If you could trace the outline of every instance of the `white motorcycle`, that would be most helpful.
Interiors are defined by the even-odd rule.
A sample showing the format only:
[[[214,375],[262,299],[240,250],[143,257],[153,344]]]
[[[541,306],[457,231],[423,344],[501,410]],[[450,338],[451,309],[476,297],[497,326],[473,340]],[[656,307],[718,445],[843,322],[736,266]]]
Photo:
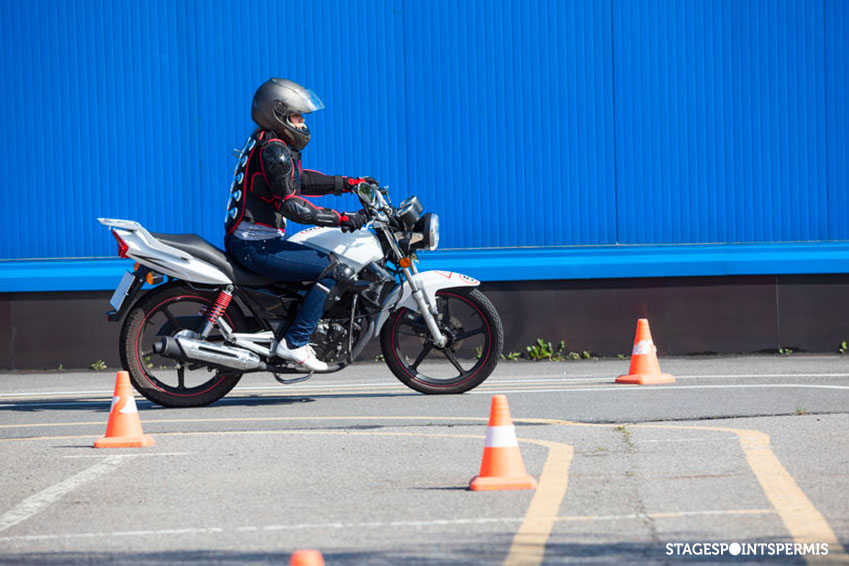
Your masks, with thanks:
[[[152,234],[135,221],[99,218],[118,241],[119,257],[135,259],[135,271],[125,273],[111,300],[110,321],[125,319],[120,333],[120,354],[136,389],[150,401],[168,407],[204,406],[219,400],[233,388],[245,372],[270,372],[282,384],[298,383],[314,375],[274,355],[274,347],[285,332],[313,282],[278,283],[243,269],[221,250],[194,234]],[[318,358],[329,364],[328,372],[340,371],[358,357],[369,340],[379,335],[384,362],[399,380],[413,389],[428,394],[464,393],[482,383],[496,367],[503,347],[503,327],[494,305],[477,289],[478,280],[454,272],[416,270],[416,251],[436,249],[439,237],[438,216],[426,213],[417,197],[410,197],[397,208],[390,203],[386,190],[361,182],[356,191],[370,219],[366,228],[348,234],[337,228],[312,227],[291,236],[290,240],[327,253],[341,268],[342,277],[327,300],[325,311],[311,340]]]

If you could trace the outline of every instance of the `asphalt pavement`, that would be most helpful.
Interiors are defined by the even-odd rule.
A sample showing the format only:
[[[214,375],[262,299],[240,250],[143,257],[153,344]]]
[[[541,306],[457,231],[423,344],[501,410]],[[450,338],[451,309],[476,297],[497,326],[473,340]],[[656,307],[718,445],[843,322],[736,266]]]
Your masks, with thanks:
[[[116,371],[0,374],[0,563],[57,564],[87,563],[286,564],[294,549],[320,549],[327,564],[606,564],[849,563],[849,441],[849,357],[792,355],[661,359],[662,370],[677,377],[675,383],[655,386],[619,385],[613,379],[628,370],[627,359],[532,363],[503,361],[490,379],[472,392],[456,396],[424,396],[402,386],[381,363],[364,363],[296,385],[281,386],[266,374],[249,375],[224,399],[205,409],[163,409],[136,397],[144,432],[156,438],[155,448],[94,449],[91,444],[105,432]],[[540,481],[537,490],[473,492],[466,488],[480,468],[493,394],[506,394],[526,471]]]

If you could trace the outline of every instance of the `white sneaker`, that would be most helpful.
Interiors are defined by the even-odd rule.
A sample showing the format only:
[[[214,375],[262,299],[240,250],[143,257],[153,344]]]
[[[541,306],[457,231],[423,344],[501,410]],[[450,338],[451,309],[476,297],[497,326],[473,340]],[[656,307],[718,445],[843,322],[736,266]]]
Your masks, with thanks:
[[[275,350],[275,354],[280,358],[295,362],[297,365],[302,366],[312,371],[327,371],[328,365],[317,358],[313,349],[309,344],[295,348],[289,348],[286,338],[278,343]]]

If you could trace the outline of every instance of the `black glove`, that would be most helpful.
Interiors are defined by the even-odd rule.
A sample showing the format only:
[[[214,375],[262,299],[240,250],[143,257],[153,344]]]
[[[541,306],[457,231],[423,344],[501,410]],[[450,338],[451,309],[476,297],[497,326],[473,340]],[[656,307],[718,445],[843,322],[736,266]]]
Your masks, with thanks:
[[[369,176],[365,177],[342,177],[343,181],[344,188],[343,190],[347,192],[353,192],[356,188],[359,183],[363,182],[374,185],[379,186],[378,181],[372,177]]]
[[[365,212],[362,210],[354,213],[350,213],[346,212],[341,214],[340,227],[343,232],[352,232],[361,228],[368,222],[368,217]]]

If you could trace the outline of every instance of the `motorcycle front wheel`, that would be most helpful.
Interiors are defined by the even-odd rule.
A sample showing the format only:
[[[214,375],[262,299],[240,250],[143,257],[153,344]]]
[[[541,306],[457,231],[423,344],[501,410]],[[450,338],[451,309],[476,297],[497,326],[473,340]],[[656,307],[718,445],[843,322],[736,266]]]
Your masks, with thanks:
[[[392,314],[381,330],[381,347],[385,362],[394,375],[408,387],[426,394],[454,394],[469,391],[487,379],[497,365],[503,346],[503,327],[496,309],[483,293],[476,289],[462,288],[441,290],[436,293],[437,323],[441,331],[449,340],[442,348],[435,346],[421,314],[403,307]]]
[[[120,340],[120,350],[123,366],[128,370],[131,381],[138,392],[152,402],[167,407],[192,407],[208,405],[225,396],[238,382],[242,374],[234,370],[211,369],[197,364],[179,361],[161,356],[154,351],[154,344],[164,337],[172,337],[182,331],[197,331],[208,309],[215,303],[218,291],[203,291],[194,289],[182,283],[170,283],[149,290],[130,311],[123,325]],[[234,304],[222,316],[236,332],[247,332],[247,323]],[[210,342],[224,341],[216,326],[208,338]]]

